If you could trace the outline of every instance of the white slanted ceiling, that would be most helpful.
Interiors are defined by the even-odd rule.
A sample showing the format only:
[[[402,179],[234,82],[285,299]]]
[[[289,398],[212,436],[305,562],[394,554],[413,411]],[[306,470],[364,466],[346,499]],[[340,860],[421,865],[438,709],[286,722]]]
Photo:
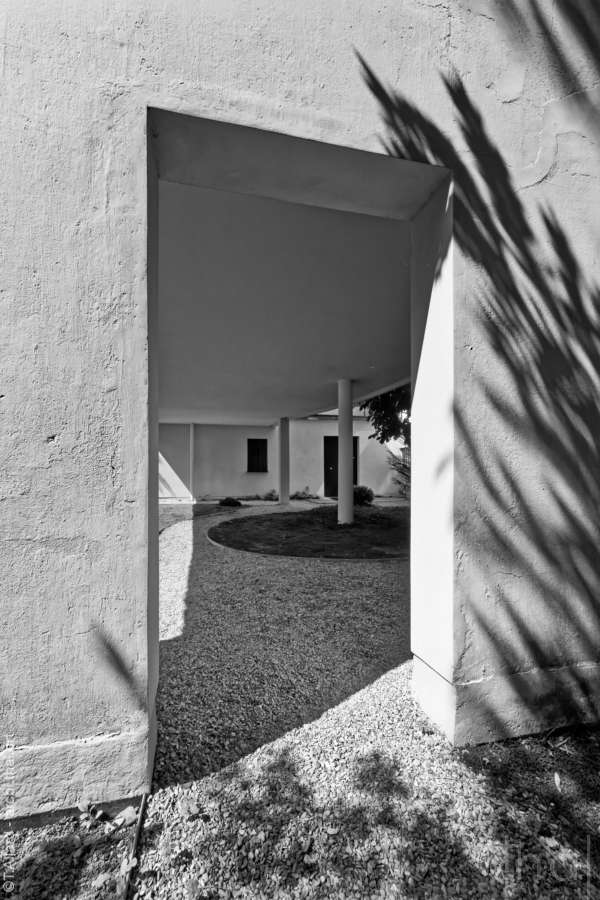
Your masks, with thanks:
[[[403,381],[410,376],[410,219],[446,177],[445,170],[277,134],[154,110],[152,114],[153,145],[159,174],[159,400],[161,421],[269,424],[281,416],[300,417],[336,406],[336,379],[352,378],[356,400]]]

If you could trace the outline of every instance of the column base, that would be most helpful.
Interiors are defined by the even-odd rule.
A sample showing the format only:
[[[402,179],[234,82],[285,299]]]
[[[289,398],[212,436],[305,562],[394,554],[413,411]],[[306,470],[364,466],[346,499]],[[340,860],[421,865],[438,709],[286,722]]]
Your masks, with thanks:
[[[134,731],[44,744],[4,748],[0,754],[0,820],[9,820],[74,808],[83,800],[104,803],[140,795],[150,789],[156,739],[156,723],[152,721],[147,725]]]
[[[538,668],[515,674],[496,674],[477,682],[452,684],[419,658],[414,656],[413,691],[423,710],[457,747],[541,732],[553,728],[576,724],[590,724],[600,721],[600,663],[593,662],[545,669]]]

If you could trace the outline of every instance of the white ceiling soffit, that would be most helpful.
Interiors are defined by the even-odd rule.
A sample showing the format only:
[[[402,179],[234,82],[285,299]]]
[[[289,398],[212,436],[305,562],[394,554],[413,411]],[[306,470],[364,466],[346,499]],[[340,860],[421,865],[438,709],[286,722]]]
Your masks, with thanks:
[[[159,185],[159,400],[161,421],[176,421],[269,423],[280,416],[300,417],[337,406],[337,378],[352,378],[355,398],[375,393],[406,377],[410,371],[410,225],[399,221],[162,181]]]
[[[149,132],[160,179],[168,181],[225,191],[262,196],[289,202],[400,220],[410,220],[450,173],[444,168],[396,159],[389,156],[291,136],[279,133],[151,108],[149,112]]]

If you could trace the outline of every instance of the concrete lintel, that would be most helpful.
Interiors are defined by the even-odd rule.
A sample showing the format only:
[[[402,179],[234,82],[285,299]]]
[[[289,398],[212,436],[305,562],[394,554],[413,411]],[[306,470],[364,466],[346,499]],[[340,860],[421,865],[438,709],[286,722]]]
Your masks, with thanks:
[[[445,167],[398,159],[387,155],[208,118],[152,107],[149,111],[150,133],[161,179],[182,184],[273,198],[282,201],[353,212],[371,216],[409,221],[448,174]]]

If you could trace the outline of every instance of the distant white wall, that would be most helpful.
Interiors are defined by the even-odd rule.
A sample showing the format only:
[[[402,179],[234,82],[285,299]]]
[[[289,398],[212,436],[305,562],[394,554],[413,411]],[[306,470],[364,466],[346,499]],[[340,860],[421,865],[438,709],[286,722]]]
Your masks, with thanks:
[[[194,493],[197,498],[210,497],[262,495],[276,487],[278,475],[277,440],[275,427],[199,425],[194,426]],[[249,438],[267,438],[267,461],[268,471],[264,473],[247,472],[247,442]]]
[[[337,420],[307,419],[309,420],[295,420],[290,423],[290,444],[291,466],[290,480],[292,493],[308,487],[312,493],[322,496],[324,492],[324,474],[323,441],[324,436],[337,436]],[[387,453],[385,448],[375,440],[369,440],[369,435],[372,431],[371,425],[365,419],[354,419],[353,434],[359,439],[358,460],[358,483],[370,487],[377,495],[397,495],[398,491],[392,480],[392,474],[387,462]]]
[[[165,424],[161,423],[159,427],[159,499],[191,500],[190,460],[190,426],[186,424]]]
[[[262,495],[278,487],[278,431],[276,427],[187,424],[160,424],[159,497],[163,500],[183,500],[219,497]],[[292,493],[309,488],[310,492],[322,496],[324,492],[323,436],[337,436],[337,421],[332,419],[293,420],[290,424],[290,485]],[[399,494],[387,461],[387,449],[369,436],[373,429],[365,419],[354,419],[353,433],[359,439],[358,482],[371,488],[376,495],[393,496]],[[252,473],[247,471],[247,438],[267,438],[267,473]],[[193,443],[190,442],[190,429],[193,429]]]

